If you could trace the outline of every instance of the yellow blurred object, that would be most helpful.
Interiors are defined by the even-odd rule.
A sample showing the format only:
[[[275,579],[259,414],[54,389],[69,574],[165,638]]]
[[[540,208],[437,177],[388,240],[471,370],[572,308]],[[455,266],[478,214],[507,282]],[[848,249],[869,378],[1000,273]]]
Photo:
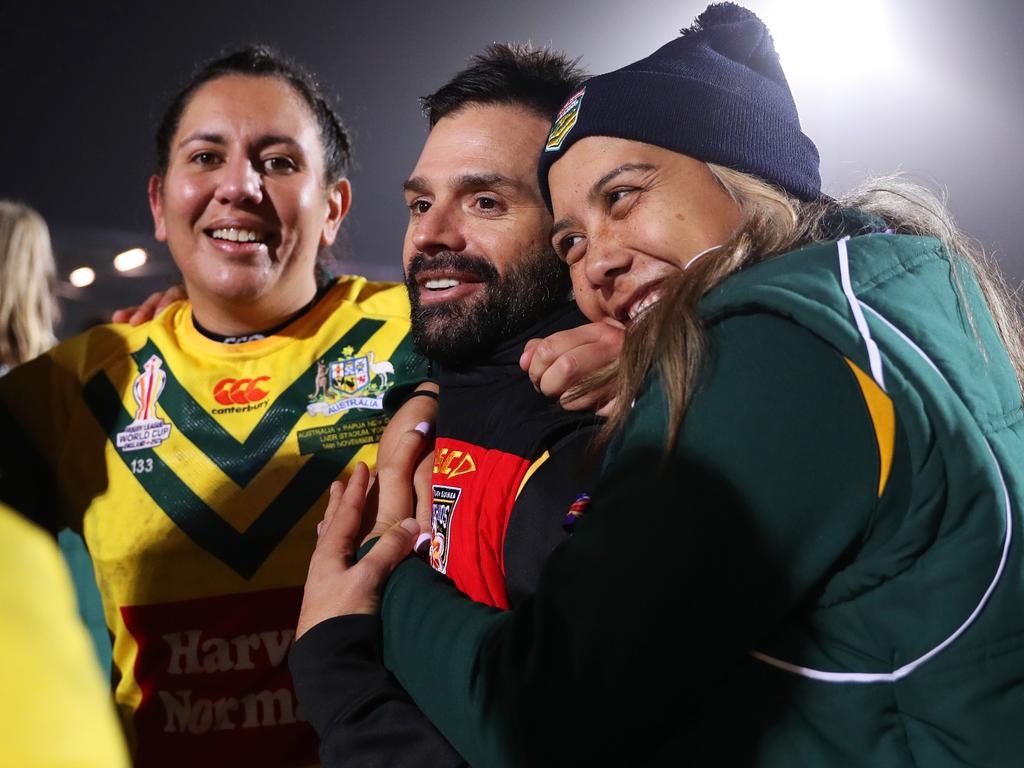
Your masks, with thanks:
[[[0,632],[0,673],[4,695],[0,699],[0,765],[27,768],[54,766],[81,768],[116,768],[129,765],[110,690],[104,682],[86,631],[79,621],[69,575],[55,543],[41,530],[0,504],[0,611],[4,617]]]

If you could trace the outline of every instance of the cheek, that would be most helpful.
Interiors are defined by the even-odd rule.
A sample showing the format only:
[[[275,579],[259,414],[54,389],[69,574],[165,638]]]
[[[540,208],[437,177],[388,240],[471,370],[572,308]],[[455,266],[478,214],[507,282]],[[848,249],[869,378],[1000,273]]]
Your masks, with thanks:
[[[599,292],[591,287],[583,272],[582,263],[577,263],[570,268],[570,274],[572,281],[574,297],[580,311],[592,322],[598,322],[607,317],[612,317],[611,313],[606,312]]]
[[[297,210],[302,212],[305,216],[318,221],[326,217],[327,207],[327,200],[323,189],[318,183],[310,183],[303,186],[294,197]]]
[[[273,187],[267,186],[267,193],[272,211],[267,210],[266,215],[274,216],[290,236],[286,235],[286,239],[306,240],[311,239],[319,239],[323,223],[326,218],[327,204],[324,191],[319,184],[313,182],[300,185],[278,184]]]
[[[170,213],[172,218],[184,219],[191,222],[198,218],[205,208],[205,203],[208,196],[205,189],[205,185],[193,179],[185,178],[177,181],[169,190],[165,190],[165,213]]]

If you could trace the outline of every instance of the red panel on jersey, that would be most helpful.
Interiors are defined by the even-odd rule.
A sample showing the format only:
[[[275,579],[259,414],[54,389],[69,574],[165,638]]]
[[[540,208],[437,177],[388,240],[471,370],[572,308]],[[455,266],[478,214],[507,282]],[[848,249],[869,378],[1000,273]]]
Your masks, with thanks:
[[[142,690],[142,701],[133,720],[141,747],[134,764],[143,768],[200,764],[300,766],[317,762],[317,738],[312,728],[300,715],[287,663],[303,591],[298,587],[172,603],[122,607],[122,617],[140,647],[134,672]]]
[[[509,607],[504,574],[503,547],[505,531],[519,486],[530,465],[528,460],[500,450],[483,448],[473,444],[445,437],[438,437],[435,448],[435,464],[432,478],[433,496],[431,563],[435,569],[447,574],[459,589],[476,601],[505,609]]]

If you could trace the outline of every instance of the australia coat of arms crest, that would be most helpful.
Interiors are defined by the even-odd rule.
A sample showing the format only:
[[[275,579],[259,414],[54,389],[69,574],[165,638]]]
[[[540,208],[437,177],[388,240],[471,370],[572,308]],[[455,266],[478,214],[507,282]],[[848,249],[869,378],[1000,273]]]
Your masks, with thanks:
[[[315,387],[306,410],[310,415],[329,416],[355,408],[383,410],[383,396],[391,386],[394,375],[393,365],[387,360],[376,360],[372,349],[357,357],[352,347],[344,347],[341,359],[329,362],[322,359],[316,363]]]

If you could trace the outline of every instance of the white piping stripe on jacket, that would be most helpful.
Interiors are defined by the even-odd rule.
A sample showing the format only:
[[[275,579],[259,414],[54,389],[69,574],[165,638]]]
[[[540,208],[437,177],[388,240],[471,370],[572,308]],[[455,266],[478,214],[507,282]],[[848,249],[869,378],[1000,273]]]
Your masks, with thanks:
[[[803,677],[825,682],[844,683],[861,683],[894,682],[903,678],[944,650],[963,634],[980,614],[1000,580],[1005,569],[1012,540],[1013,526],[1012,509],[1009,492],[999,463],[986,438],[985,443],[1002,488],[1006,529],[1001,558],[993,578],[976,607],[962,624],[948,637],[925,654],[889,673],[866,673],[832,672],[808,668],[778,659],[756,651],[751,651],[752,656],[767,664]],[[846,272],[843,280],[845,293],[852,306],[863,307],[892,330],[918,354],[939,376],[946,385],[950,386],[948,381],[935,364],[922,349],[897,327],[873,308],[856,298],[851,290],[847,292],[849,284],[849,270],[844,239],[838,242],[841,273]],[[877,347],[867,334],[861,330],[870,354],[873,347],[876,353]],[[862,313],[855,312],[858,322],[858,330],[864,319]],[[875,380],[881,385],[880,379],[876,375]]]
[[[883,391],[887,391],[884,382],[881,357],[877,345],[871,337],[870,330],[853,289],[850,276],[847,248],[848,235],[837,242],[839,262],[841,285],[854,317],[858,331],[864,340],[868,354],[872,377]]]

